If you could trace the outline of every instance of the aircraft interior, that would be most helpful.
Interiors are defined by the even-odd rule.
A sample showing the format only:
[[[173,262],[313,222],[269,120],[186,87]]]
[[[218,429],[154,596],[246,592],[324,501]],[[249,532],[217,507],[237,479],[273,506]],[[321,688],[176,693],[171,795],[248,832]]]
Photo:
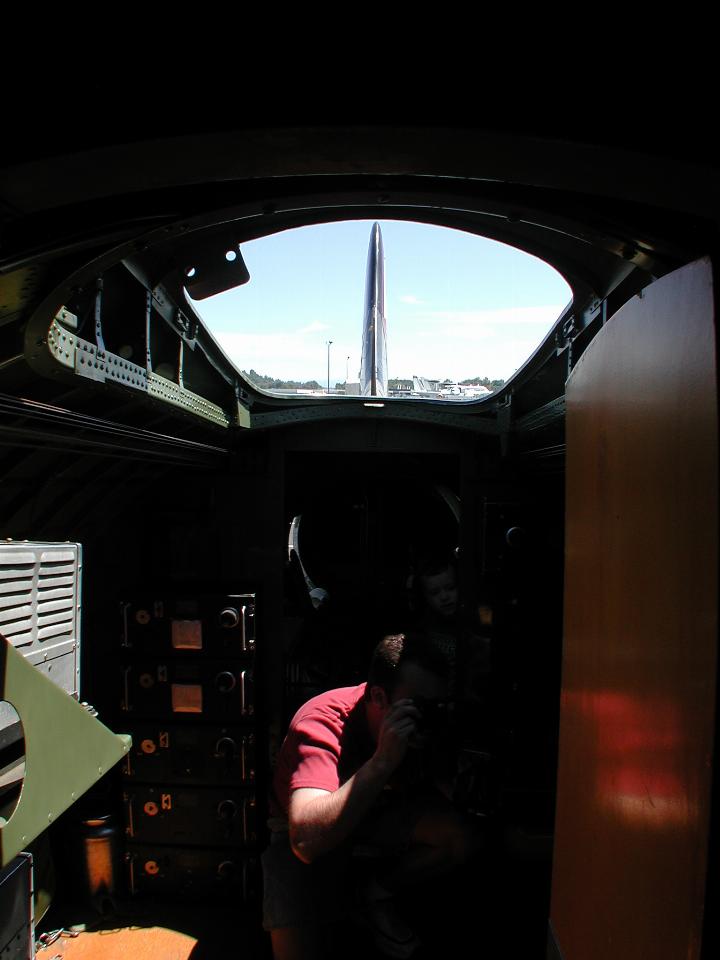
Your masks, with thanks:
[[[84,935],[127,926],[168,928],[194,938],[193,960],[242,944],[244,957],[271,957],[260,915],[268,788],[274,758],[295,707],[320,690],[362,682],[372,648],[383,634],[405,630],[409,568],[422,550],[456,554],[462,610],[469,623],[483,607],[491,663],[483,712],[464,723],[455,800],[484,836],[484,853],[453,882],[424,889],[411,903],[427,951],[475,948],[477,956],[594,960],[615,935],[613,956],[711,956],[718,856],[711,802],[716,705],[717,444],[713,272],[718,236],[717,165],[678,157],[659,141],[644,151],[620,138],[507,129],[444,128],[442,146],[422,127],[220,128],[151,139],[141,124],[70,150],[37,136],[6,154],[0,173],[0,577],[0,632],[23,654],[24,622],[42,600],[42,582],[30,601],[16,589],[45,545],[75,544],[79,690],[89,722],[133,738],[123,757],[80,792],[37,767],[46,731],[52,751],[66,750],[61,731],[0,718],[3,868],[25,849],[34,850],[36,937],[51,929],[87,926],[60,954],[72,958]],[[537,351],[497,393],[473,402],[394,399],[374,408],[359,398],[288,398],[264,394],[241,376],[196,315],[184,290],[199,298],[244,282],[242,258],[226,259],[246,241],[297,225],[380,215],[450,226],[514,244],[553,265],[571,285],[574,297]],[[599,420],[613,404],[600,389],[611,381],[617,397],[635,381],[641,383],[610,428]],[[652,511],[647,530],[664,525],[665,538],[634,554],[641,511]],[[335,932],[345,956],[373,956],[361,933]],[[649,325],[617,345],[610,338],[658,303]],[[595,394],[582,385],[605,344],[608,357]],[[28,818],[27,846],[9,847],[15,815]],[[668,639],[637,597],[648,595],[657,616],[678,628]],[[99,880],[91,840],[112,859]],[[664,402],[692,412],[677,424]],[[608,892],[627,874],[622,904]],[[287,548],[294,518],[298,518],[298,550]],[[314,605],[304,575],[326,594]],[[0,700],[14,703],[8,679]],[[679,904],[672,882],[688,892]]]

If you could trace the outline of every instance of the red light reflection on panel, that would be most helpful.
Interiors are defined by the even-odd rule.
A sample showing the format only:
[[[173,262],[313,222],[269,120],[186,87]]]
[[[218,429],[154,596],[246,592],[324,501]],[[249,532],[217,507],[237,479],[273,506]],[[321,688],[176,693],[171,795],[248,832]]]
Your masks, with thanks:
[[[567,705],[584,726],[589,721],[589,743],[595,746],[594,754],[596,802],[608,812],[637,825],[641,823],[654,828],[687,824],[697,818],[698,810],[693,785],[695,778],[689,780],[686,768],[687,745],[682,721],[676,702],[659,696],[639,698],[613,692],[566,694]]]

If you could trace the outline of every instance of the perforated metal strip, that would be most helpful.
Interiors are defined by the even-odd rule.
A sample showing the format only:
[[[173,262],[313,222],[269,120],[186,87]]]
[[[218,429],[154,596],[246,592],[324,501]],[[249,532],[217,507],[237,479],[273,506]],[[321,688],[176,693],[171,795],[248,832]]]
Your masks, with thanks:
[[[145,392],[150,396],[164,401],[223,427],[230,427],[230,418],[221,407],[165,378],[153,372],[148,374],[146,369],[108,351],[102,351],[96,346],[64,328],[55,318],[48,333],[48,348],[55,359],[66,368],[71,369],[80,376],[99,382],[109,382]]]

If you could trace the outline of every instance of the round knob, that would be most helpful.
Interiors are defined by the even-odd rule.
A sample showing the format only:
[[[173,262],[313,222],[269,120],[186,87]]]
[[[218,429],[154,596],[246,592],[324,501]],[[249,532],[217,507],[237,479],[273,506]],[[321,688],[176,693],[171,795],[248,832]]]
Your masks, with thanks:
[[[237,753],[237,749],[235,741],[229,737],[222,737],[216,742],[215,752],[217,756],[221,756],[227,759],[231,759],[235,757]]]
[[[216,688],[222,693],[227,693],[233,690],[236,684],[236,678],[230,671],[223,671],[216,676],[215,681]]]
[[[217,872],[219,878],[223,880],[228,880],[232,879],[236,872],[236,866],[234,862],[230,861],[224,861],[218,865]]]
[[[524,528],[517,526],[513,526],[506,531],[505,538],[507,545],[515,548],[523,546],[526,540],[526,531]]]
[[[219,819],[228,821],[233,820],[237,813],[237,806],[234,801],[227,799],[222,801],[218,804],[217,813]]]
[[[220,625],[224,628],[231,629],[239,625],[240,619],[238,610],[232,607],[227,607],[220,611],[219,618]]]
[[[160,869],[158,863],[154,860],[147,860],[144,865],[144,870],[146,874],[153,876],[158,874]]]

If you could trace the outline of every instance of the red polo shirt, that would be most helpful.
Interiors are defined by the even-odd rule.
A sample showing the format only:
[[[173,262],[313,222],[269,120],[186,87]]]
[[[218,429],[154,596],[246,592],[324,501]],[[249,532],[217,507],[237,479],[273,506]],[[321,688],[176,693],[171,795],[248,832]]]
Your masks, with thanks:
[[[357,686],[333,689],[314,697],[301,707],[293,718],[279,754],[274,775],[270,809],[271,817],[287,816],[290,795],[295,789],[308,787],[334,792],[356,772],[373,754],[375,746],[367,728],[364,699],[366,683]]]

